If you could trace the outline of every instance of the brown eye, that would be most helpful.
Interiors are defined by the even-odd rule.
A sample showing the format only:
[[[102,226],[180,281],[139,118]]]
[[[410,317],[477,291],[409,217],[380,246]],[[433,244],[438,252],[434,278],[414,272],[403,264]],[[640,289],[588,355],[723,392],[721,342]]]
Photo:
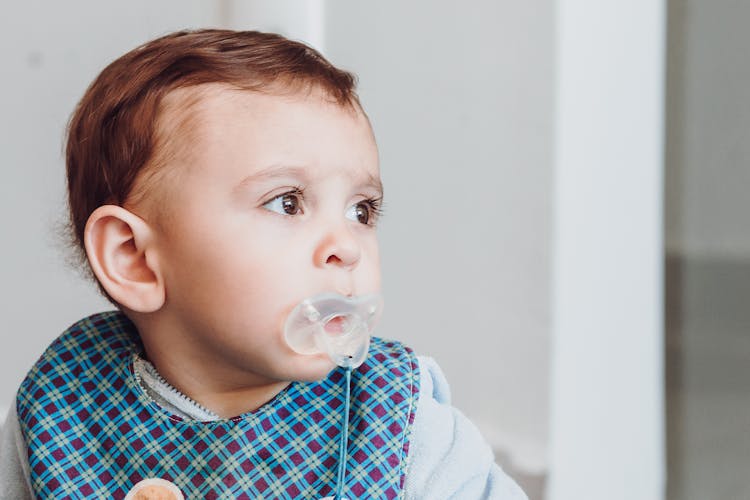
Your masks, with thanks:
[[[281,201],[282,208],[285,213],[289,215],[296,215],[299,211],[299,199],[297,195],[291,194],[287,194],[282,196]]]
[[[263,205],[264,208],[273,212],[283,215],[288,215],[293,216],[302,212],[302,199],[301,192],[297,191],[293,192],[288,192],[275,197]]]
[[[356,216],[358,221],[363,224],[368,224],[370,218],[369,207],[365,204],[361,203],[356,206]]]
[[[352,206],[348,209],[346,213],[346,217],[351,220],[361,223],[361,224],[370,225],[372,221],[372,208],[367,202],[363,201]]]

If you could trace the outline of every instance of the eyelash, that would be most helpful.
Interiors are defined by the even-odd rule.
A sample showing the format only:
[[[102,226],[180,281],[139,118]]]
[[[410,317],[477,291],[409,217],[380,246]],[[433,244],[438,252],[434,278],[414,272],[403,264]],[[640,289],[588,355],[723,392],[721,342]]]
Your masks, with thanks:
[[[383,215],[383,198],[381,197],[363,199],[356,205],[365,204],[368,208],[369,219],[366,225],[370,226],[374,226]],[[292,189],[283,193],[277,195],[269,199],[262,204],[264,206],[279,198],[283,198],[284,196],[293,195],[298,197],[302,200],[304,200],[304,193],[302,187],[293,187]]]
[[[367,224],[372,226],[376,225],[379,220],[383,215],[383,200],[381,196],[376,198],[368,198],[361,201],[357,204],[364,204],[368,206],[369,212],[370,219]]]

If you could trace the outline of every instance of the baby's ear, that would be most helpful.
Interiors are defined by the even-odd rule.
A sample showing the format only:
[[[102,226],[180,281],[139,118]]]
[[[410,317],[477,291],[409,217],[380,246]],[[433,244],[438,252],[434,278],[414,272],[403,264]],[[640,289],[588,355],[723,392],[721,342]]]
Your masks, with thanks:
[[[105,205],[96,209],[89,217],[85,228],[84,239],[86,252],[94,274],[112,299],[122,306],[135,312],[146,313],[156,311],[164,305],[166,295],[164,284],[158,264],[158,253],[155,245],[153,229],[142,219],[124,208],[113,205]]]

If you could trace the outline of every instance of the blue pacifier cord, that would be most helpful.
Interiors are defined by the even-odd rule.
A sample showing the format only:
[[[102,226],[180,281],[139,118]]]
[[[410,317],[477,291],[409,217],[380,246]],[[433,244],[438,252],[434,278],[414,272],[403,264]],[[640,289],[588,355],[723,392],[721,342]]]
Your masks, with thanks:
[[[350,404],[350,398],[351,376],[352,368],[347,366],[345,373],[346,377],[345,392],[344,417],[343,426],[341,434],[339,450],[339,458],[337,482],[334,499],[337,500],[345,500],[342,495],[345,480],[347,455],[348,435]]]

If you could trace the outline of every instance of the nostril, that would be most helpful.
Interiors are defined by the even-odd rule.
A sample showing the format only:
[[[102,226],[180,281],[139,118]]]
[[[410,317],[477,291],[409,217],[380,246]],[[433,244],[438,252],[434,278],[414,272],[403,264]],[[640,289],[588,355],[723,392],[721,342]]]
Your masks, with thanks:
[[[328,237],[320,242],[313,256],[317,266],[322,266],[348,268],[355,266],[359,260],[361,255],[361,250],[359,246],[359,242],[345,232],[338,234],[332,234]]]
[[[338,256],[334,255],[331,255],[327,258],[326,263],[327,264],[340,264],[343,262],[342,261]]]

